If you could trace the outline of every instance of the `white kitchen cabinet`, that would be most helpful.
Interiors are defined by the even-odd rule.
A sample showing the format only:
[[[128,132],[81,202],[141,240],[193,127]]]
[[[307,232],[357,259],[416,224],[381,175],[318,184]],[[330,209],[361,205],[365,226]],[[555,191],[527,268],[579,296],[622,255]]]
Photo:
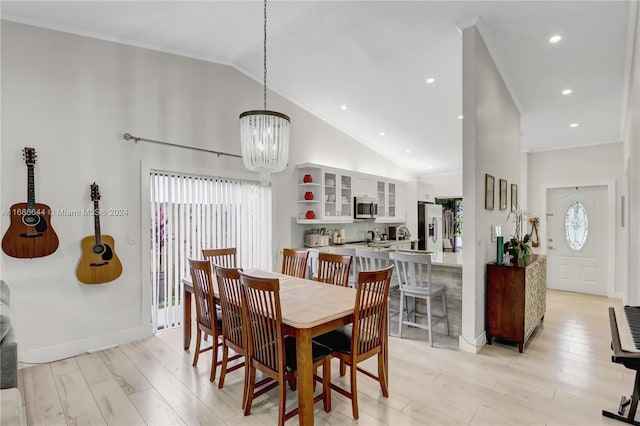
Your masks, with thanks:
[[[353,181],[354,182],[353,189],[353,197],[365,197],[376,198],[376,192],[377,194],[376,185],[376,180],[372,177],[354,176]]]
[[[379,180],[376,182],[378,207],[378,216],[375,221],[378,223],[405,222],[407,214],[406,201],[406,186],[398,181],[386,180]]]
[[[343,222],[346,220],[353,221],[353,198],[352,194],[353,188],[353,179],[351,175],[343,173],[339,173],[333,170],[324,170],[323,173],[324,178],[323,182],[324,188],[324,198],[323,221],[336,221]]]
[[[406,221],[407,213],[407,185],[403,182],[320,165],[307,163],[296,166],[296,221],[300,224],[341,223],[352,223],[354,219],[354,197],[369,197],[378,201],[378,217],[375,223],[400,223]]]
[[[296,174],[297,184],[296,200],[297,206],[297,224],[310,224],[331,222],[336,223],[348,223],[353,222],[353,197],[352,193],[353,177],[344,171],[308,164],[298,166]]]

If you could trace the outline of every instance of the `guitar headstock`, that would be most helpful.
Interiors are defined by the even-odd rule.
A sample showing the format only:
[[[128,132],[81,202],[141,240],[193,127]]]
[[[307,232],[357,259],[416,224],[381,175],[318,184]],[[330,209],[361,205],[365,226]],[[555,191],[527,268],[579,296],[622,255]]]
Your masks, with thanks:
[[[27,147],[26,146],[23,150],[23,156],[27,165],[35,165],[37,156],[36,153],[35,148]]]
[[[91,200],[95,202],[100,200],[99,186],[94,182],[90,187],[91,187]]]

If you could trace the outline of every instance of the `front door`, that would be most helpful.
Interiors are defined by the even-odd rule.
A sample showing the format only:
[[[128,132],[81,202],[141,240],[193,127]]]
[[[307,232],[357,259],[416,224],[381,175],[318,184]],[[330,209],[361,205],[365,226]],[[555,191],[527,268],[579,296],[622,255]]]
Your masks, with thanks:
[[[607,269],[609,252],[606,225],[608,220],[607,195],[607,186],[589,186],[547,189],[547,222],[548,288],[567,291],[600,295],[607,295]]]

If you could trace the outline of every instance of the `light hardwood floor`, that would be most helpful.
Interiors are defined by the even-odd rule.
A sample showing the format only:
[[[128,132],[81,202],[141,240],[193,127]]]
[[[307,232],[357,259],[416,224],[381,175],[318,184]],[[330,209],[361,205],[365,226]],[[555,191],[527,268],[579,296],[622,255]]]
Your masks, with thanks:
[[[351,402],[334,391],[332,413],[325,413],[320,403],[315,406],[316,424],[405,425],[440,425],[444,424],[493,425],[509,424],[568,425],[622,424],[601,416],[601,409],[616,410],[621,395],[631,395],[634,372],[611,362],[610,339],[607,308],[618,301],[600,297],[548,291],[546,319],[530,340],[523,354],[518,353],[516,346],[500,343],[485,347],[476,355],[452,349],[451,341],[436,335],[436,347],[429,347],[423,330],[409,330],[405,339],[390,338],[390,398],[383,398],[378,384],[362,374],[358,376],[360,419],[357,423],[351,416]],[[252,415],[245,417],[240,407],[242,391],[242,369],[228,375],[223,390],[208,381],[210,360],[208,353],[202,354],[198,367],[191,367],[192,352],[182,351],[182,329],[175,329],[143,340],[131,342],[101,353],[87,354],[56,362],[21,369],[22,389],[30,425],[253,425],[272,425],[277,423],[277,388],[254,401]],[[347,387],[348,379],[339,377],[337,363],[334,359],[332,380]],[[288,410],[296,403],[296,393],[288,390]],[[364,363],[375,372],[375,361]],[[286,424],[298,424],[296,416]]]

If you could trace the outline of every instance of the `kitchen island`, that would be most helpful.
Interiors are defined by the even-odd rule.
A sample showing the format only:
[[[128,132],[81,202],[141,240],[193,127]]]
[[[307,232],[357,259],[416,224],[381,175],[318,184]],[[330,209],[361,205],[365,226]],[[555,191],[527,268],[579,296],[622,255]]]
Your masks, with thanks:
[[[437,284],[444,284],[447,288],[447,303],[449,322],[449,332],[451,336],[458,336],[461,332],[462,265],[463,261],[461,252],[432,253],[419,250],[413,250],[409,248],[414,240],[399,240],[398,252],[422,254],[429,253],[431,257],[432,271],[432,281]],[[330,247],[349,248],[364,250],[388,251],[392,260],[396,249],[395,241],[390,241],[391,247],[369,247],[366,242],[360,243],[349,243],[341,245],[320,247],[315,247],[320,251],[330,252]],[[392,289],[391,296],[391,307],[397,309],[399,302],[399,292]],[[426,304],[424,300],[418,300],[416,309],[418,313],[426,313]],[[436,298],[433,302],[433,308],[437,315],[441,311],[440,299]],[[443,323],[434,326],[436,333],[444,332]],[[359,266],[356,261],[354,265],[359,271]],[[398,277],[394,271],[394,278]],[[397,286],[395,278],[393,282]]]

